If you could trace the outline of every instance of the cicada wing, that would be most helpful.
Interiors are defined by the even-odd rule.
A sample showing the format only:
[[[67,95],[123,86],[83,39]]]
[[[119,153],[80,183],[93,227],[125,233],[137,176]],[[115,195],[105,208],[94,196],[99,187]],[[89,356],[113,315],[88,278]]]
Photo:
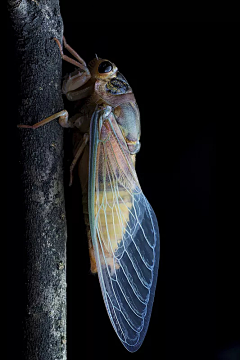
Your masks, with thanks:
[[[158,269],[160,250],[160,240],[157,220],[152,208],[141,190],[129,151],[120,129],[112,112],[105,119],[102,111],[96,111],[92,117],[90,133],[89,194],[89,216],[92,239],[102,293],[107,310],[114,329],[125,347],[131,352],[136,351],[141,345],[145,337],[149,322],[154,298]]]

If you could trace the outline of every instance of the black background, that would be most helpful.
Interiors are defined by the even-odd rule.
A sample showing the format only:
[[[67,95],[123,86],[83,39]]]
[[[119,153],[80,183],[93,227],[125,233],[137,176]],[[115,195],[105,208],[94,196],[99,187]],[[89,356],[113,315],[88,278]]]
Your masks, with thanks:
[[[81,195],[76,177],[72,188],[66,187],[66,203],[68,228],[68,359],[87,358],[126,358],[151,359],[157,356],[163,360],[182,359],[234,359],[239,349],[239,340],[237,336],[233,294],[225,272],[231,260],[225,260],[223,271],[216,269],[216,124],[224,120],[222,112],[222,83],[226,76],[226,63],[230,49],[227,35],[213,24],[195,24],[110,21],[90,22],[79,21],[77,11],[72,11],[66,2],[61,2],[61,9],[67,42],[88,62],[96,55],[113,61],[131,85],[140,108],[142,133],[141,140],[142,147],[137,157],[137,171],[143,191],[153,208],[159,221],[161,248],[159,275],[151,321],[144,343],[136,354],[130,354],[124,349],[111,326],[103,302],[97,277],[90,274],[87,239],[85,233],[81,204]],[[21,261],[16,254],[9,269],[10,297],[16,296],[16,307],[12,310],[12,331],[9,337],[16,346],[16,355],[20,342],[20,318],[21,288],[17,286],[21,271]],[[14,168],[17,164],[17,157],[14,152],[17,133],[10,125],[9,129],[14,135],[10,155],[13,159],[8,174],[10,179],[14,178]],[[68,175],[67,165],[71,162],[69,147],[69,133],[66,131],[66,180]],[[9,66],[14,74],[14,53],[9,42]],[[19,201],[17,184],[15,180],[11,195]],[[71,72],[74,66],[63,63],[63,73]],[[221,292],[216,293],[217,273],[221,278]],[[14,117],[14,103],[10,96],[8,105]],[[13,237],[17,254],[22,252],[17,240]],[[11,212],[11,217],[17,218],[17,205]],[[219,235],[218,244],[224,241]],[[65,108],[72,106],[65,101]]]

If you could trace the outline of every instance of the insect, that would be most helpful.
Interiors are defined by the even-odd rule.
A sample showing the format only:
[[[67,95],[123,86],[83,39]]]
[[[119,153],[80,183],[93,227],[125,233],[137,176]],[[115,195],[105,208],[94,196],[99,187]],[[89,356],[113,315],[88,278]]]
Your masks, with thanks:
[[[135,157],[140,148],[140,117],[138,107],[130,85],[114,64],[106,59],[94,58],[87,67],[83,59],[68,45],[63,37],[64,47],[72,54],[75,59],[69,57],[64,54],[59,40],[55,39],[58,45],[63,59],[77,66],[77,70],[71,73],[63,82],[63,92],[70,101],[82,101],[78,113],[69,119],[66,109],[32,126],[26,125],[18,126],[35,129],[58,117],[60,125],[78,129],[74,157],[70,169],[70,183],[72,183],[72,175],[74,167],[78,162],[78,169],[83,195],[83,209],[87,231],[91,268],[92,273],[97,272],[105,305],[113,327],[125,348],[131,352],[135,352],[141,346],[147,331],[152,309],[156,285],[160,252],[160,238],[157,220],[153,210],[143,193],[139,183],[135,169]]]

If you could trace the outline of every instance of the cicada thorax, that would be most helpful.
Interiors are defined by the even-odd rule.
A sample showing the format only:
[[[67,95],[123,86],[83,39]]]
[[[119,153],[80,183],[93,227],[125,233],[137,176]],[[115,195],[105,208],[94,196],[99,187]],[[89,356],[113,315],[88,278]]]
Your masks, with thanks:
[[[115,117],[124,137],[129,149],[131,154],[136,154],[140,149],[140,118],[139,110],[132,90],[127,81],[121,73],[118,71],[111,78],[104,82],[104,81],[97,80],[95,84],[95,92],[99,97],[105,104],[112,106]]]
[[[118,72],[117,71],[116,77],[114,77],[107,82],[105,86],[106,92],[115,95],[125,94],[131,90],[131,89],[128,83],[124,80],[122,75]]]

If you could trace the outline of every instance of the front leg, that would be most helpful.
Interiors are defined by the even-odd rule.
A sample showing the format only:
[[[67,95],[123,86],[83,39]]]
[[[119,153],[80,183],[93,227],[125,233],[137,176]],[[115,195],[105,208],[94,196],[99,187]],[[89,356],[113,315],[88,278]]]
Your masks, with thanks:
[[[85,86],[84,89],[80,89],[92,78],[90,72],[86,65],[85,61],[67,44],[65,39],[63,36],[63,43],[65,47],[78,61],[75,60],[67,56],[63,53],[62,47],[58,39],[54,38],[60,50],[61,55],[62,59],[73,64],[79,68],[73,72],[64,80],[62,89],[68,100],[73,101],[79,100],[86,97],[90,95],[93,90],[93,84],[89,83],[89,86]]]
[[[90,81],[91,77],[90,73],[88,74],[89,69],[85,72],[81,72],[80,70],[76,70],[68,75],[63,82],[62,90],[63,92],[66,96],[69,101],[76,101],[87,97],[91,95],[92,94],[94,90],[94,86],[92,82]],[[86,86],[82,86],[85,85],[86,83]]]

